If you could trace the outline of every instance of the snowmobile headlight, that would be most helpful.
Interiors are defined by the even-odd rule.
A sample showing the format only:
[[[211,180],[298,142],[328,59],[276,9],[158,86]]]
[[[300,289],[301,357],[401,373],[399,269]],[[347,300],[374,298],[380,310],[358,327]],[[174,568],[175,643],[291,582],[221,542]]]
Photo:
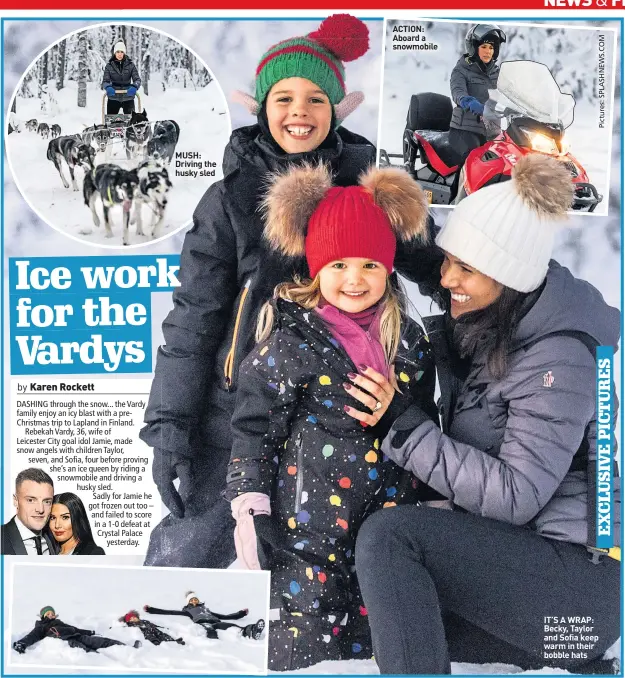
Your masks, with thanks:
[[[538,133],[531,133],[529,134],[531,145],[533,150],[546,154],[559,155],[560,152],[554,139],[546,135]]]
[[[563,134],[560,141],[560,152],[563,156],[564,155],[568,153],[570,149],[570,143],[567,137]]]

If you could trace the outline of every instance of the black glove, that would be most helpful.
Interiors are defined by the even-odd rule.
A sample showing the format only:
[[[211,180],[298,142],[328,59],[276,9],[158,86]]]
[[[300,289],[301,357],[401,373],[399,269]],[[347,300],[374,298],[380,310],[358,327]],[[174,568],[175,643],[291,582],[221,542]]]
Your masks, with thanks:
[[[178,518],[183,518],[185,513],[184,503],[180,495],[174,486],[173,482],[176,478],[180,479],[181,486],[189,483],[191,471],[191,459],[186,456],[155,448],[153,449],[154,456],[152,470],[152,475],[163,502],[172,514]]]
[[[17,641],[15,642],[14,642],[12,646],[15,651],[20,654],[24,654],[26,650],[26,646],[21,642]]]
[[[174,641],[177,643],[181,645],[185,645],[185,641],[181,638],[178,638]]]
[[[96,632],[93,630],[89,630],[87,633],[88,636],[91,636],[96,635]]]

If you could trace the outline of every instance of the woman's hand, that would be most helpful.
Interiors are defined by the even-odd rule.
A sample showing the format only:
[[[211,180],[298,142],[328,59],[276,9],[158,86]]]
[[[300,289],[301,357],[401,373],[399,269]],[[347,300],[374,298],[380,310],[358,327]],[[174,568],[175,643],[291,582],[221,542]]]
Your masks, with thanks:
[[[343,386],[348,393],[373,413],[368,413],[356,408],[346,405],[344,409],[348,415],[358,420],[364,425],[373,426],[377,424],[387,410],[395,394],[397,383],[393,366],[389,379],[372,368],[362,364],[359,368],[359,374],[349,373],[350,383],[344,383]]]

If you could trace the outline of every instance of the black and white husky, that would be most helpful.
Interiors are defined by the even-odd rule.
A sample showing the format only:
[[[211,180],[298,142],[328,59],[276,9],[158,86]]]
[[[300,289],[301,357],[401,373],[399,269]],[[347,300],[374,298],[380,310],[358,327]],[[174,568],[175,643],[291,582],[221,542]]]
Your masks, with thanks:
[[[61,129],[60,125],[56,124],[53,124],[50,129],[51,133],[51,135],[53,139],[61,136]]]
[[[151,212],[152,231],[151,235],[153,239],[161,237],[162,224],[168,199],[167,195],[172,185],[166,167],[158,160],[149,159],[138,166],[136,170],[139,182],[134,194],[134,210],[131,223],[136,223],[136,235],[144,235],[142,219],[142,208],[145,204]]]
[[[39,124],[37,130],[38,133],[42,138],[46,139],[49,137],[50,129],[47,123],[43,122]]]
[[[47,154],[47,159],[52,161],[61,178],[66,189],[70,187],[63,173],[62,166],[62,161],[65,161],[69,169],[72,183],[72,187],[75,192],[79,190],[75,180],[74,171],[76,167],[81,167],[84,171],[86,177],[93,168],[95,152],[92,148],[82,142],[79,135],[63,136],[51,140],[48,145]]]
[[[110,225],[109,212],[112,207],[120,205],[123,211],[123,236],[122,241],[124,245],[129,245],[129,225],[134,194],[139,182],[136,170],[129,171],[111,163],[104,163],[97,166],[94,171],[84,177],[83,194],[85,204],[90,207],[94,223],[99,228],[100,220],[96,211],[96,203],[98,196],[102,203],[105,229],[107,238],[113,237],[113,232]]]
[[[135,158],[144,158],[147,150],[147,145],[152,135],[151,127],[145,109],[141,113],[133,112],[131,118],[125,131],[125,141],[126,155],[128,159]]]
[[[25,124],[26,129],[29,131],[33,132],[37,132],[38,126],[38,121],[35,119],[29,119]]]
[[[174,155],[175,149],[179,139],[180,131],[179,125],[173,120],[163,120],[155,123],[153,128],[152,139],[148,140],[147,148],[148,156],[155,159],[170,163]]]
[[[106,125],[102,124],[95,124],[84,129],[82,134],[84,142],[85,143],[93,147],[96,152],[105,152],[110,136],[110,132]]]

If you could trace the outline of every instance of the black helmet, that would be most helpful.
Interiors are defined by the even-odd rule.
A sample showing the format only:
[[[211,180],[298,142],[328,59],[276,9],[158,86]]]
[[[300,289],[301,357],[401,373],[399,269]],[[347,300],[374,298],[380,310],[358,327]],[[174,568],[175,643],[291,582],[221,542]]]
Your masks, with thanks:
[[[506,42],[506,33],[495,24],[476,24],[469,29],[465,37],[465,52],[471,58],[475,58],[477,54],[477,48],[485,42],[492,42],[494,49],[493,61],[497,60],[499,53],[499,48],[501,43]]]

